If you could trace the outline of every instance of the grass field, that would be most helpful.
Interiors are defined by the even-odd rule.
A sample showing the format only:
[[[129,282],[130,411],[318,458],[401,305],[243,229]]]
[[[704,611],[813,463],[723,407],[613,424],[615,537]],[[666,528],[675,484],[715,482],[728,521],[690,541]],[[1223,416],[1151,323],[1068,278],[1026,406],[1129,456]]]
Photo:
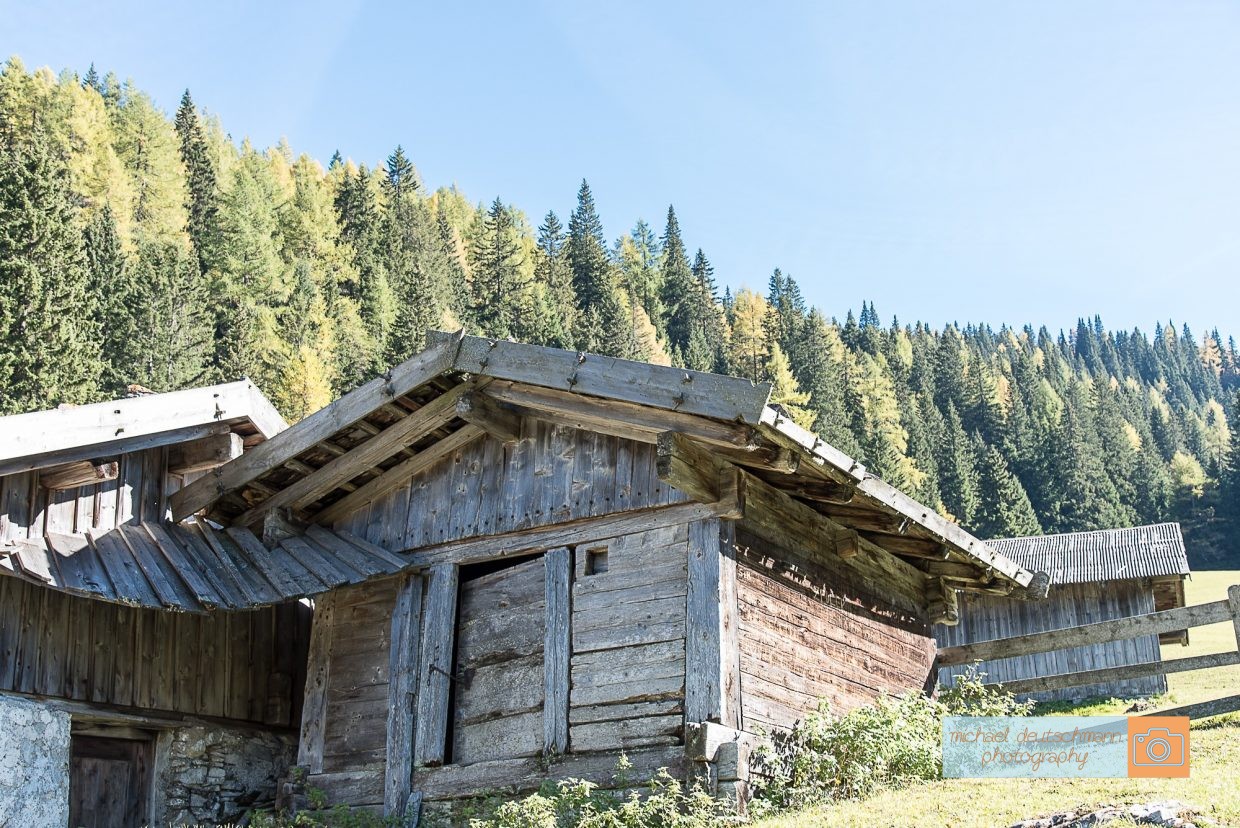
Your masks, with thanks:
[[[848,802],[758,822],[759,828],[792,828],[796,826],[824,826],[834,828],[913,828],[917,826],[1007,826],[1016,821],[1085,805],[1121,804],[1169,799],[1182,801],[1219,825],[1240,827],[1240,713],[1195,724],[1191,732],[1191,778],[1182,780],[1077,779],[1057,780],[947,780],[927,783],[854,802]],[[1157,707],[1164,708],[1240,693],[1240,666],[1169,675],[1169,694],[1155,700]],[[1227,651],[1236,648],[1235,630],[1230,622],[1192,629],[1190,646],[1174,645],[1162,648],[1164,659]],[[1197,572],[1187,586],[1186,603],[1195,604],[1225,598],[1228,585],[1240,583],[1240,571]],[[1122,714],[1129,704],[1122,699],[1086,704],[1071,712],[1086,715]]]

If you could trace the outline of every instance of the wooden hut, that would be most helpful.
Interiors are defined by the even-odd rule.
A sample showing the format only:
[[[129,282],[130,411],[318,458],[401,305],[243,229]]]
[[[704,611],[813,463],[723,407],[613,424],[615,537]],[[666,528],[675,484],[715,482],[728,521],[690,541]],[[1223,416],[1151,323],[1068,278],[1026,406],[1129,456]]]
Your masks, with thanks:
[[[940,633],[940,644],[950,646],[1074,626],[1184,606],[1184,580],[1190,573],[1183,538],[1178,523],[1168,523],[1130,528],[991,540],[988,545],[1022,566],[1050,574],[1049,598],[1036,603],[1010,601],[997,596],[967,595],[960,602],[960,624]],[[1159,643],[1188,643],[1188,630],[1028,656],[983,662],[979,667],[990,682],[1010,682],[1060,674],[1161,661]],[[1025,694],[1040,700],[1071,700],[1094,697],[1136,698],[1166,692],[1166,676],[1162,674]],[[966,668],[955,667],[942,670],[944,685]]]
[[[263,527],[285,578],[315,600],[298,755],[308,785],[325,791],[330,800],[400,814],[494,791],[527,792],[549,778],[579,777],[611,785],[619,753],[627,754],[636,780],[662,766],[682,775],[697,769],[722,793],[743,796],[750,733],[790,725],[825,698],[844,711],[886,692],[920,690],[933,680],[934,624],[955,622],[958,591],[1039,597],[1047,580],[946,521],[767,405],[769,389],[744,380],[484,338],[432,333],[427,350],[171,495],[173,518],[229,528],[219,534]],[[395,555],[402,571],[392,577],[367,576],[339,549],[340,539]]]
[[[553,778],[580,777],[610,786],[622,751],[636,781],[661,767],[702,778],[721,794],[743,798],[754,734],[791,725],[824,698],[843,711],[888,692],[923,689],[935,678],[933,624],[955,622],[959,592],[1042,597],[1049,578],[1015,562],[889,485],[767,404],[769,388],[741,379],[448,333],[432,333],[426,350],[287,429],[263,429],[235,403],[213,403],[204,422],[231,435],[228,461],[175,475],[191,438],[157,444],[157,455],[130,460],[154,444],[114,445],[127,434],[147,441],[172,429],[147,399],[73,410],[98,425],[69,446],[27,442],[1,428],[0,459],[22,457],[4,486],[0,590],[0,697],[51,709],[72,699],[67,730],[98,720],[147,732],[194,715],[206,740],[243,728],[264,738],[298,723],[298,784],[320,788],[333,801],[409,817],[482,793],[528,791]],[[116,483],[80,481],[68,507],[36,483],[50,465],[87,461],[93,472],[118,456]],[[314,617],[307,642],[300,629],[297,599],[313,599]],[[182,788],[216,768],[179,765]],[[209,789],[199,795],[203,812],[235,793]],[[143,762],[121,758],[122,766],[141,777]],[[48,507],[64,513],[50,530]]]
[[[184,483],[270,439],[287,426],[267,401],[248,381],[0,418],[0,722],[0,753],[6,760],[0,783],[0,825],[111,826],[212,823],[237,818],[256,801],[271,800],[295,753],[311,611],[254,576],[224,570],[201,527],[173,526],[165,521],[167,497]],[[209,541],[244,558],[233,537],[223,533]]]

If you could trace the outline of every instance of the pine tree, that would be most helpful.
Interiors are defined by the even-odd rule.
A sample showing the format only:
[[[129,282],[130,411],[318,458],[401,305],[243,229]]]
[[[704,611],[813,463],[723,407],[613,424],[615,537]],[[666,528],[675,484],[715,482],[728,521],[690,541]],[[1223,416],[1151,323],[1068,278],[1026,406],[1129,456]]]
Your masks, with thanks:
[[[180,155],[185,168],[185,178],[188,192],[186,206],[189,233],[200,269],[204,272],[209,268],[211,252],[216,226],[216,216],[218,209],[218,198],[216,174],[207,143],[190,92],[186,88],[176,114],[175,127],[180,140]]]
[[[565,249],[577,303],[578,317],[574,339],[580,349],[615,356],[628,356],[632,336],[630,321],[617,293],[614,270],[607,253],[603,229],[588,183],[583,179],[578,195],[578,204],[570,218],[567,242]]]
[[[942,476],[941,490],[944,505],[957,522],[966,527],[973,525],[979,508],[979,489],[973,447],[963,427],[962,421],[953,404],[949,403],[942,441],[938,449],[937,463]]]
[[[475,324],[488,337],[526,340],[532,327],[533,299],[523,268],[522,253],[518,243],[516,223],[510,209],[496,196],[487,212],[481,232],[476,235],[471,252],[473,278],[470,311]]]
[[[22,138],[0,136],[0,343],[0,415],[49,407],[57,404],[86,402],[96,398],[99,374],[98,334],[92,321],[96,317],[81,233],[77,225],[67,171],[50,152],[51,138],[37,128]]]
[[[139,381],[134,372],[134,367],[143,357],[140,340],[144,297],[135,273],[126,260],[110,207],[105,206],[86,227],[83,237],[88,271],[88,290],[96,299],[93,323],[99,334],[101,367],[100,388],[113,396],[120,395],[128,384]]]
[[[1028,496],[1019,480],[1010,470],[1003,456],[995,447],[986,445],[979,434],[974,433],[973,444],[977,467],[978,505],[969,528],[982,539],[1042,534],[1042,530]]]
[[[669,206],[664,234],[661,240],[662,248],[662,261],[660,274],[662,303],[664,310],[664,328],[670,348],[684,356],[694,350],[696,359],[700,360],[701,343],[691,343],[696,329],[700,329],[701,296],[699,282],[694,276],[682,238],[677,217],[673,207]]]
[[[536,246],[536,257],[534,274],[541,310],[539,317],[545,321],[545,329],[539,337],[542,342],[555,347],[574,348],[578,311],[573,285],[573,275],[565,247],[567,237],[560,221],[554,211],[548,211],[540,228]]]

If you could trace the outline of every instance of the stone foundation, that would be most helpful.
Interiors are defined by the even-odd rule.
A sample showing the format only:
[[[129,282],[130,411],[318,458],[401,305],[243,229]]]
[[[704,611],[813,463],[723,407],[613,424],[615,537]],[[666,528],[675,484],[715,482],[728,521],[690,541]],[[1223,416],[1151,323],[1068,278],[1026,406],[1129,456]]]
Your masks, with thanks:
[[[0,825],[49,826],[66,825],[69,819],[70,721],[68,714],[51,709],[44,703],[20,697],[0,694],[0,770]]]
[[[252,808],[273,806],[280,780],[288,771],[295,758],[296,744],[293,737],[217,726],[193,726],[168,731],[160,735],[157,744],[155,791],[156,813],[164,824],[211,824],[235,822]]]

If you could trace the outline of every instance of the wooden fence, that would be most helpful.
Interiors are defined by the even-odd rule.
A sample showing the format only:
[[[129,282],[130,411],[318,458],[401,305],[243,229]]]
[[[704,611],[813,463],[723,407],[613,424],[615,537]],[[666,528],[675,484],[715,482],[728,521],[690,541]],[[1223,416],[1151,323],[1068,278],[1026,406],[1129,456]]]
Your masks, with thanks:
[[[1073,627],[990,640],[939,649],[937,663],[941,667],[958,665],[979,661],[1025,656],[1075,647],[1086,646],[1176,631],[1230,620],[1235,625],[1237,650],[1213,654],[1023,679],[1002,683],[1002,688],[1012,693],[1023,694],[1048,691],[1115,680],[1129,679],[1240,664],[1240,584],[1229,587],[1228,599]],[[1158,712],[1157,715],[1186,715],[1194,719],[1240,710],[1240,694],[1216,700]]]

